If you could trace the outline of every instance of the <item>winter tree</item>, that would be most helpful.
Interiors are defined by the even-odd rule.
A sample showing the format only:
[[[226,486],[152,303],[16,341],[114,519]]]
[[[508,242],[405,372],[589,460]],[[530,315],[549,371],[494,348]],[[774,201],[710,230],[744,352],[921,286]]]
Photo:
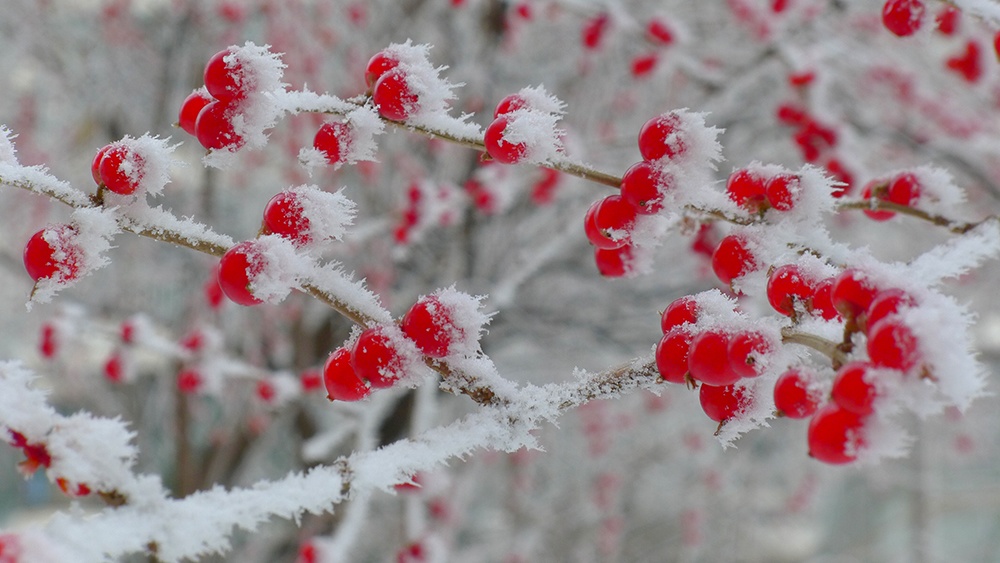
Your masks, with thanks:
[[[998,556],[993,469],[1000,460],[992,376],[1000,346],[1000,311],[993,302],[999,245],[1000,5],[991,0],[729,0],[725,2],[566,0],[51,0],[5,4],[0,60],[6,92],[0,105],[0,242],[4,330],[0,348],[0,562],[181,561],[749,561],[992,560]]]

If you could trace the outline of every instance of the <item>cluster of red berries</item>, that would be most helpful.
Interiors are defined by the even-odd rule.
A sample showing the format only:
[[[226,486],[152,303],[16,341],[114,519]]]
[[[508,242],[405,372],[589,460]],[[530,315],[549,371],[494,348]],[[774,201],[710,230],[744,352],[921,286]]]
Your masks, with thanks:
[[[794,129],[793,140],[800,150],[803,160],[809,163],[817,163],[837,146],[838,136],[833,128],[819,121],[804,108],[792,103],[784,103],[779,106],[776,113],[778,121]]]
[[[484,143],[488,154],[493,160],[506,164],[515,164],[521,162],[525,157],[528,150],[527,144],[523,142],[515,143],[507,140],[506,135],[509,126],[514,117],[514,112],[525,111],[532,111],[529,102],[522,96],[518,94],[511,94],[502,99],[497,105],[494,112],[494,119],[486,129],[484,135]]]
[[[729,330],[713,326],[705,327],[698,326],[701,314],[697,300],[690,295],[673,301],[663,313],[661,319],[662,337],[656,349],[655,357],[657,368],[664,381],[694,386],[701,382],[700,399],[704,411],[713,420],[723,423],[733,417],[752,399],[740,381],[746,378],[754,378],[762,373],[767,357],[775,351],[776,344],[767,334],[757,329]]]
[[[251,68],[240,61],[234,48],[228,48],[217,53],[210,58],[205,68],[204,75],[205,86],[194,91],[183,101],[179,115],[179,125],[183,130],[196,137],[206,149],[214,150],[223,149],[235,150],[243,146],[244,140],[235,128],[234,121],[244,110],[249,97],[256,87],[256,79]]]
[[[39,468],[50,469],[52,458],[44,443],[29,442],[25,435],[12,429],[8,429],[11,445],[21,450],[26,458],[18,464],[19,470],[26,476],[30,476]],[[76,497],[88,496],[92,491],[88,485],[81,483],[74,483],[63,477],[59,477],[55,479],[57,485],[67,496]]]
[[[913,173],[901,173],[887,179],[875,179],[866,184],[862,192],[862,198],[868,200],[885,201],[908,207],[915,205],[919,200],[921,193],[921,183]],[[895,212],[882,210],[867,209],[863,211],[869,218],[878,221],[886,221],[895,216]]]
[[[672,176],[665,168],[665,163],[688,151],[688,142],[681,117],[676,113],[666,113],[648,120],[639,131],[638,146],[643,160],[631,166],[623,175],[619,194],[610,195],[593,203],[584,217],[584,227],[587,238],[595,248],[595,260],[602,275],[613,277],[625,275],[629,270],[632,257],[632,242],[631,237],[638,215],[649,215],[658,213],[662,208],[665,194],[675,184]]]
[[[658,48],[663,48],[672,44],[675,40],[674,32],[668,22],[661,18],[655,17],[649,20],[645,27],[645,38],[652,44]],[[649,74],[655,69],[659,59],[659,51],[652,51],[646,53],[638,54],[632,59],[631,68],[631,72],[634,77],[640,78]]]
[[[96,153],[91,165],[92,177],[97,184],[117,194],[126,195],[133,194],[138,188],[144,174],[145,159],[129,144],[122,142],[116,142],[105,146]]]
[[[81,274],[84,251],[76,242],[78,234],[77,228],[70,224],[60,224],[47,227],[35,233],[26,244],[23,254],[23,261],[26,271],[34,282],[44,279],[51,279],[57,282],[67,282],[75,279]]]
[[[365,72],[365,81],[380,115],[387,119],[398,121],[404,121],[420,110],[420,93],[410,85],[408,78],[409,74],[405,65],[396,57],[384,50],[375,54],[368,62]]]
[[[767,176],[759,171],[749,168],[745,168],[734,171],[730,176],[726,185],[727,197],[741,207],[752,213],[761,213],[771,208],[781,211],[788,211],[793,209],[801,196],[802,188],[800,176],[788,173],[780,173]]]
[[[795,318],[803,312],[821,317],[826,320],[839,319],[840,315],[832,302],[832,292],[836,279],[832,277],[817,279],[803,271],[797,264],[786,264],[773,269],[769,274],[766,289],[766,296],[773,309],[784,316]]]
[[[387,388],[393,386],[404,373],[406,359],[396,343],[393,328],[386,325],[376,325],[361,332],[352,347],[340,347],[332,353],[325,364],[323,376],[330,400],[356,401],[367,397],[373,388]],[[400,324],[402,336],[410,340],[423,355],[436,359],[445,357],[453,351],[453,346],[465,336],[455,320],[454,313],[438,296],[432,294],[419,299],[404,316]]]

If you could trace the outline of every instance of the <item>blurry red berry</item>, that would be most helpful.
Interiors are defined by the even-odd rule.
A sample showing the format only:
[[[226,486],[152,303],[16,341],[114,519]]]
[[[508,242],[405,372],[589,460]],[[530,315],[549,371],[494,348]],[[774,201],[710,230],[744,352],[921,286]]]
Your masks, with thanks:
[[[914,34],[921,26],[925,8],[922,0],[887,0],[883,6],[882,19],[884,26],[895,35],[902,37]]]

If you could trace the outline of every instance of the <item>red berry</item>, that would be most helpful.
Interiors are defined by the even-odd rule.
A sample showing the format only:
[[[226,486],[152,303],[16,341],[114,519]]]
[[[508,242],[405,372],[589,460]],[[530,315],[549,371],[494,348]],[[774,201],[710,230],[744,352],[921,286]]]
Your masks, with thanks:
[[[655,68],[658,61],[658,55],[655,53],[647,53],[634,57],[631,64],[631,72],[634,77],[639,78],[651,73]]]
[[[892,288],[878,292],[868,308],[866,314],[866,322],[867,326],[872,327],[884,318],[897,314],[903,307],[912,307],[917,303],[905,292],[899,289]]]
[[[92,177],[97,185],[102,185],[103,182],[100,173],[100,165],[105,155],[114,145],[107,145],[98,150],[92,162],[91,167]]]
[[[264,269],[264,259],[256,245],[255,241],[244,241],[232,247],[224,254],[219,263],[218,278],[219,284],[224,294],[231,300],[240,305],[248,306],[262,303],[262,301],[253,295],[250,286],[254,278]]]
[[[229,102],[244,98],[253,85],[248,83],[242,64],[234,59],[232,49],[225,49],[212,56],[206,65],[204,72],[204,79],[205,87],[211,96],[223,102]],[[228,57],[229,61],[224,60]]]
[[[76,234],[75,228],[69,225],[55,225],[37,232],[28,240],[23,253],[23,262],[28,275],[36,282],[42,279],[53,279],[59,282],[65,282],[77,278],[80,272],[82,256],[82,251],[74,242]]]
[[[854,461],[858,455],[867,445],[864,417],[846,410],[832,402],[817,411],[810,421],[807,436],[810,456],[822,462],[832,464],[846,464]]]
[[[58,352],[59,348],[59,336],[56,327],[50,323],[44,323],[41,328],[41,332],[39,346],[39,351],[43,358],[48,359],[54,358]]]
[[[914,34],[921,26],[925,8],[921,0],[887,0],[883,6],[882,19],[884,26],[895,35],[902,37]]]
[[[365,77],[366,85],[369,89],[373,88],[375,84],[381,76],[390,70],[400,65],[398,60],[382,51],[381,51],[372,56],[366,66]]]
[[[904,173],[895,177],[889,184],[885,199],[894,203],[905,206],[910,206],[916,203],[919,198],[921,191],[921,186],[919,180],[911,173]]]
[[[793,208],[800,195],[801,186],[798,177],[790,174],[778,174],[768,180],[765,190],[767,199],[770,205],[774,208],[780,211],[787,211]]]
[[[832,290],[835,278],[826,278],[818,283],[815,287],[812,298],[807,305],[810,312],[814,314],[818,314],[826,320],[833,320],[841,315],[834,306],[832,300]]]
[[[917,365],[920,359],[917,339],[910,328],[899,318],[890,316],[869,327],[867,347],[869,357],[875,365],[904,371],[908,371]]]
[[[527,148],[526,143],[513,143],[505,139],[506,130],[512,118],[505,114],[498,117],[487,127],[484,137],[484,143],[488,153],[495,161],[507,164],[514,164],[524,160]]]
[[[980,79],[984,71],[981,58],[981,49],[978,43],[974,40],[969,40],[966,44],[965,50],[961,53],[947,59],[946,64],[947,68],[956,72],[965,80],[970,83],[975,83]]]
[[[265,403],[272,403],[276,397],[277,392],[273,384],[266,380],[259,380],[256,385],[256,393],[258,398]]]
[[[352,352],[351,364],[358,376],[366,380],[375,388],[390,388],[402,374],[402,359],[393,344],[385,334],[383,327],[377,326],[363,331],[359,337]]]
[[[83,497],[92,493],[91,489],[84,483],[75,484],[62,477],[56,478],[56,484],[65,495],[72,497]],[[2,551],[0,551],[0,556],[3,556]],[[0,559],[0,561],[5,561],[4,559]]]
[[[821,395],[815,381],[815,374],[800,368],[791,368],[780,376],[774,386],[774,399],[775,407],[780,415],[795,419],[805,418],[811,415],[817,410]]]
[[[496,106],[493,117],[495,119],[501,116],[521,109],[526,109],[530,108],[528,101],[522,96],[518,94],[510,94],[502,99]]]
[[[865,416],[874,412],[873,404],[878,395],[878,390],[871,378],[871,363],[855,361],[844,365],[838,370],[832,386],[831,395],[832,400],[842,408],[854,413]]]
[[[854,183],[854,176],[837,158],[831,158],[824,166],[829,174],[838,182],[843,185],[834,185],[831,194],[834,198],[841,198],[852,191]]]
[[[661,316],[661,330],[665,334],[672,329],[687,323],[693,324],[697,322],[698,314],[698,309],[696,300],[690,296],[686,296],[671,302]]]
[[[124,377],[124,368],[123,361],[120,354],[115,353],[105,362],[103,370],[105,376],[110,382],[119,383],[123,381]]]
[[[331,354],[325,364],[323,372],[323,380],[328,393],[329,400],[357,401],[367,397],[372,390],[357,374],[352,365],[352,352],[344,347],[340,347]]]
[[[313,144],[314,148],[322,152],[324,155],[328,164],[333,165],[343,162],[350,146],[352,132],[351,128],[347,123],[339,122],[327,122],[320,127],[315,136]]]
[[[289,239],[298,245],[308,244],[312,239],[310,232],[310,220],[305,216],[302,198],[297,192],[289,191],[283,191],[272,197],[266,205],[263,214],[263,224],[265,234],[270,233],[276,234]]]
[[[661,184],[663,189],[669,189],[669,179],[659,167],[648,161],[642,161],[631,166],[623,175],[620,189],[622,198],[635,207],[637,212],[641,214],[654,214],[662,209],[662,202],[664,195],[661,190]]]
[[[618,248],[612,249],[595,248],[595,264],[600,274],[606,277],[622,277],[631,273],[633,268],[633,250],[631,246],[626,245]]]
[[[720,386],[729,385],[739,380],[741,376],[730,365],[728,352],[730,337],[724,332],[720,330],[706,330],[692,340],[688,361],[688,368],[692,377],[708,385]]]
[[[672,329],[664,334],[656,349],[655,356],[656,364],[661,377],[666,381],[673,383],[686,383],[685,377],[689,372],[688,365],[690,348],[693,338],[691,333],[683,329]]]
[[[957,30],[961,13],[958,9],[953,6],[944,6],[935,19],[937,26],[937,30],[944,35],[949,36],[953,35]]]
[[[881,200],[886,199],[889,184],[882,180],[874,180],[865,185],[861,195],[864,200]],[[870,209],[864,209],[863,213],[875,221],[885,221],[890,219],[895,216],[895,212]]]
[[[801,126],[806,124],[810,119],[808,113],[800,106],[790,103],[784,103],[779,105],[776,112],[776,116],[779,121],[786,125],[793,126]]]
[[[638,146],[642,157],[646,160],[656,160],[665,157],[669,159],[683,153],[688,146],[683,134],[681,118],[675,113],[667,113],[653,118],[647,121],[640,130],[638,138]]]
[[[745,392],[744,388],[733,385],[716,386],[707,384],[701,386],[699,394],[700,403],[705,414],[711,419],[717,422],[726,422],[741,411],[745,406]]]
[[[201,374],[193,369],[187,369],[180,372],[177,379],[177,385],[180,392],[184,394],[191,394],[197,392],[201,387],[203,383]]]
[[[216,265],[208,279],[203,283],[203,291],[205,299],[211,309],[216,310],[222,305],[224,294],[218,280],[218,267]]]
[[[431,295],[420,298],[410,309],[403,318],[401,322],[401,328],[404,334],[413,341],[425,355],[435,358],[441,358],[448,355],[452,340],[458,329],[453,320],[451,311],[443,305],[437,296]]]
[[[207,149],[213,150],[224,149],[236,150],[242,146],[244,142],[243,138],[235,132],[232,120],[235,114],[235,108],[220,101],[213,101],[206,105],[199,113],[195,125],[195,135],[200,143]]]
[[[762,358],[773,352],[773,343],[758,331],[748,331],[735,334],[730,337],[727,354],[730,367],[738,376],[746,378],[756,377],[762,373],[763,369],[761,362]]]
[[[179,113],[178,125],[186,132],[191,135],[195,135],[195,124],[200,111],[214,99],[203,89],[199,88],[188,95],[182,103]]]
[[[582,31],[582,43],[586,49],[593,50],[598,48],[607,30],[610,23],[610,19],[607,13],[601,13],[587,21]]]
[[[655,17],[647,23],[646,30],[646,35],[649,41],[665,46],[674,42],[674,36],[669,25],[664,21]]]
[[[723,284],[729,285],[734,280],[752,271],[757,268],[756,260],[748,248],[746,240],[738,235],[730,235],[721,240],[712,255],[712,266],[714,272]]]
[[[766,292],[769,302],[776,311],[786,316],[792,316],[797,310],[802,311],[814,294],[813,284],[803,275],[799,267],[793,264],[786,264],[775,269],[770,276],[767,283]]]
[[[303,393],[309,393],[318,390],[324,385],[323,373],[315,369],[309,369],[300,373],[300,383]]]
[[[592,204],[585,217],[585,232],[589,241],[596,247],[610,250],[624,246],[630,243],[630,236],[633,228],[637,213],[635,208],[618,195],[611,195]]]
[[[856,269],[847,269],[835,278],[831,290],[831,301],[839,313],[846,318],[855,318],[866,312],[878,291],[873,282],[862,272]]]
[[[419,110],[419,98],[410,88],[405,71],[400,68],[394,68],[383,74],[375,84],[372,96],[373,101],[378,109],[380,115],[390,120],[403,121]]]
[[[747,169],[740,169],[731,174],[727,182],[726,189],[728,197],[736,203],[752,212],[757,212],[766,204],[765,181],[759,174]]]
[[[108,147],[100,163],[99,170],[102,184],[109,190],[117,194],[128,195],[135,192],[143,175],[143,159],[128,147],[120,144],[113,144]]]

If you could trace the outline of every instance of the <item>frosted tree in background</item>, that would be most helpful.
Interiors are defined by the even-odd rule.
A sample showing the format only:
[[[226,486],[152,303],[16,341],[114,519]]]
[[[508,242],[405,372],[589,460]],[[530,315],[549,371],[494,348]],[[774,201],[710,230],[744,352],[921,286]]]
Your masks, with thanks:
[[[1000,90],[1000,5],[987,0],[921,1],[732,0],[712,3],[454,0],[173,2],[17,0],[5,11],[0,57],[8,93],[0,102],[0,186],[4,335],[0,367],[1,513],[0,561],[206,560],[257,561],[778,561],[840,556],[869,560],[995,559],[995,502],[984,492],[998,459],[992,355],[1000,349],[992,283],[1000,250],[997,94]]]

